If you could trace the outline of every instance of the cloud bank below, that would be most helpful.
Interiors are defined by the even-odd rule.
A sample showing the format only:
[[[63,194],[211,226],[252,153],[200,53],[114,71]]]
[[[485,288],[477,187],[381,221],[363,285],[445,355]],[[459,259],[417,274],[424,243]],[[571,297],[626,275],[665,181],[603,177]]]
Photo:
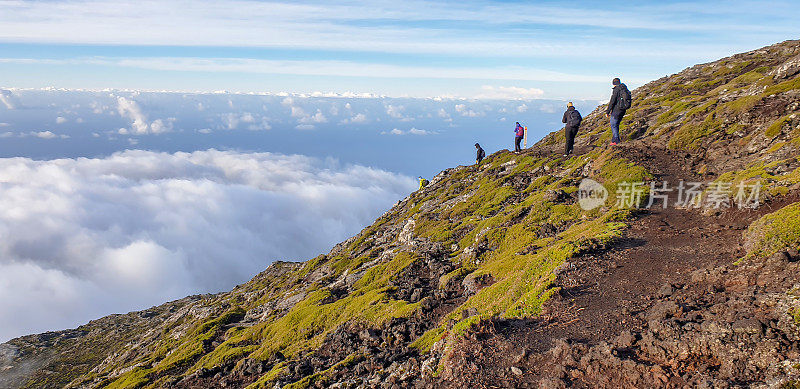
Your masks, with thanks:
[[[105,158],[84,158],[37,161],[26,158],[0,159],[0,247],[0,342],[24,334],[71,327],[104,315],[144,308],[191,294],[222,291],[244,282],[275,260],[305,260],[321,253],[360,230],[416,187],[413,178],[357,165],[342,165],[335,160],[267,153],[243,153],[209,150],[174,154],[143,151],[124,151]]]

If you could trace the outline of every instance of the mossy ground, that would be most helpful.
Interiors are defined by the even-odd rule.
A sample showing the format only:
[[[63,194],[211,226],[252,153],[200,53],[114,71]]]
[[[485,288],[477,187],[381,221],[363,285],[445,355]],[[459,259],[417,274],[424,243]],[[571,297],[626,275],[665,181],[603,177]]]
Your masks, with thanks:
[[[745,234],[745,245],[748,257],[765,257],[782,250],[800,248],[800,203],[795,203],[784,207],[772,213],[765,215],[750,225]]]

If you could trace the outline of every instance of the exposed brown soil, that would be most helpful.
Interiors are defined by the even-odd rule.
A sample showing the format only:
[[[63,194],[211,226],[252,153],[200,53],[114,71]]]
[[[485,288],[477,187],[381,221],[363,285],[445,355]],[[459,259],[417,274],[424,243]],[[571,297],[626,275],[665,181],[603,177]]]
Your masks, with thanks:
[[[620,387],[680,387],[689,383],[676,368],[671,382],[656,360],[644,360],[652,357],[649,352],[628,344],[642,338],[655,324],[648,322],[666,301],[672,301],[676,295],[692,295],[682,299],[698,306],[709,292],[725,292],[709,287],[710,280],[697,280],[697,269],[731,268],[733,263],[743,256],[742,233],[753,220],[798,199],[795,193],[777,203],[767,203],[752,211],[733,208],[712,214],[670,206],[663,209],[657,205],[638,214],[624,237],[606,251],[586,254],[569,262],[555,281],[561,292],[547,302],[540,318],[524,320],[495,320],[485,322],[470,335],[468,341],[459,343],[447,363],[440,387]],[[665,149],[652,150],[635,141],[618,146],[627,157],[648,168],[658,181],[666,181],[673,187],[680,181],[707,181],[688,172],[689,163],[680,155]],[[797,277],[786,264],[780,270],[784,276],[773,283],[775,291],[785,293]],[[722,363],[705,354],[686,358],[685,364],[719,367]],[[620,372],[627,370],[656,370],[651,376],[641,374],[635,379]],[[797,348],[797,340],[785,339],[784,345],[789,351]],[[617,363],[620,373],[602,370]],[[595,367],[582,359],[599,359]],[[603,360],[606,351],[613,363]],[[580,358],[593,353],[601,356]],[[729,295],[721,301],[733,300]],[[626,359],[631,363],[622,368]],[[614,347],[621,342],[623,347]]]

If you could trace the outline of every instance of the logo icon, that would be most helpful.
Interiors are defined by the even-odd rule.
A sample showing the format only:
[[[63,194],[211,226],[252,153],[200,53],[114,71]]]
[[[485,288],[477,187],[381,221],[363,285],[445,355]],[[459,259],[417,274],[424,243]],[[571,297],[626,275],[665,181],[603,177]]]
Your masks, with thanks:
[[[586,178],[581,181],[579,185],[578,192],[579,205],[584,210],[591,210],[604,205],[608,197],[608,192],[602,184],[591,179]]]

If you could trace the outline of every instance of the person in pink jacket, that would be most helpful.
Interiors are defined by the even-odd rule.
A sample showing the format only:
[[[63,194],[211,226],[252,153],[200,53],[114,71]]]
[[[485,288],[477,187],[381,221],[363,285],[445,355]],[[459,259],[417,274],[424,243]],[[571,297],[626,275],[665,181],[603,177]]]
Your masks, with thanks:
[[[515,134],[515,153],[519,153],[521,151],[520,144],[524,137],[524,127],[519,124],[521,123],[517,122],[516,121]]]

